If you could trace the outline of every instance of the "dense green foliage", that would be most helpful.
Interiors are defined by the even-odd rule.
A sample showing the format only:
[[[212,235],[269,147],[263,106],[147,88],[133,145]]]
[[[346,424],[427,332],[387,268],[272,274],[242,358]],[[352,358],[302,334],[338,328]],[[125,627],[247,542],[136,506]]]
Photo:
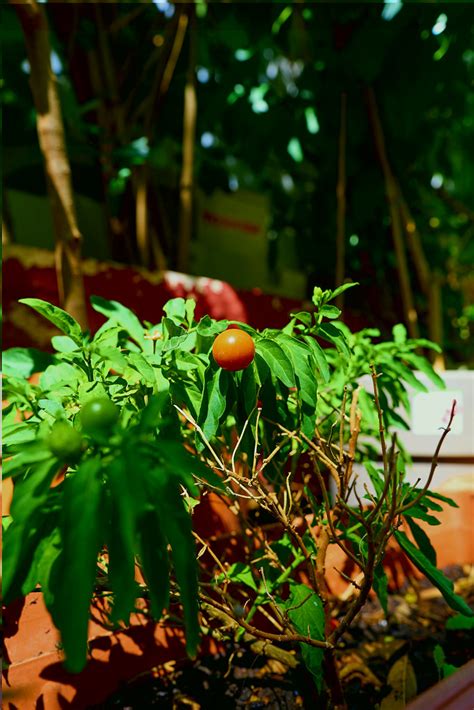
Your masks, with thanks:
[[[3,592],[6,604],[41,585],[47,607],[61,633],[69,670],[81,671],[86,660],[88,618],[92,594],[104,595],[111,600],[111,623],[128,622],[138,597],[147,595],[155,619],[181,602],[189,655],[196,655],[200,637],[198,559],[192,528],[192,512],[202,492],[214,491],[237,501],[232,479],[237,463],[248,486],[258,485],[258,462],[268,458],[264,476],[270,501],[280,493],[291,511],[290,480],[299,459],[313,440],[331,442],[340,411],[348,419],[351,399],[371,364],[380,369],[379,387],[385,428],[405,425],[397,410],[407,406],[407,385],[423,388],[411,370],[420,367],[440,386],[444,386],[429,364],[414,352],[421,342],[407,340],[404,327],[396,326],[393,342],[372,342],[376,331],[353,334],[339,321],[340,311],[330,301],[355,284],[347,284],[334,292],[315,288],[312,312],[297,313],[283,330],[256,331],[240,323],[255,341],[256,357],[246,369],[232,373],[218,368],[210,352],[215,338],[230,322],[194,318],[194,300],[175,299],[166,304],[164,316],[157,325],[140,323],[135,314],[119,303],[93,297],[92,304],[107,320],[94,336],[83,332],[69,314],[41,300],[23,299],[64,333],[53,338],[54,356],[15,348],[4,353],[5,395],[9,402],[4,414],[4,475],[15,479],[11,516],[5,519]],[[248,624],[257,610],[276,596],[300,639],[303,658],[320,688],[322,649],[304,641],[308,628],[311,641],[325,643],[323,605],[316,591],[294,581],[286,588],[291,573],[309,560],[296,545],[289,526],[270,546],[275,561],[262,562],[260,549],[212,580],[212,585],[235,584],[253,589],[254,599],[244,618]],[[348,522],[336,521],[340,539],[352,543],[361,567],[375,565],[374,587],[385,607],[387,582],[381,563],[386,543],[393,531],[387,524],[393,505],[387,497],[391,479],[377,466],[379,425],[375,398],[362,388],[361,446],[355,454],[367,467],[374,491],[365,498],[377,504],[362,515],[347,506]],[[439,570],[427,535],[417,526],[416,519],[438,525],[434,513],[450,500],[404,483],[408,457],[392,449],[391,457],[396,464],[393,494],[414,536],[414,544],[401,531],[394,534],[407,555],[441,591],[449,604],[466,616],[471,611]],[[304,506],[318,519],[330,510],[317,501],[316,476],[305,487]],[[303,536],[304,544],[315,554],[315,543],[308,529]],[[27,381],[41,363],[43,370],[37,385]],[[138,583],[135,572],[137,563],[146,583]],[[352,432],[338,434],[348,445]]]

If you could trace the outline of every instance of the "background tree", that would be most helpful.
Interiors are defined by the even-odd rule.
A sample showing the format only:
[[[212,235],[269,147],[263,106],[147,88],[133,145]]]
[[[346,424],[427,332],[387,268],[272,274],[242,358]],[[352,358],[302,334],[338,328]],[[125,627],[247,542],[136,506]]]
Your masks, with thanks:
[[[354,298],[352,315],[365,323],[367,306],[376,310],[384,333],[399,319],[442,342],[451,363],[466,360],[472,290],[472,175],[473,47],[472,7],[465,4],[335,4],[311,5],[196,3],[195,58],[190,57],[192,35],[186,5],[158,1],[133,7],[126,3],[84,4],[46,3],[60,94],[75,190],[102,203],[109,234],[104,249],[113,258],[156,268],[177,267],[182,217],[184,146],[192,144],[183,124],[186,82],[190,86],[190,66],[195,63],[194,79],[197,107],[194,149],[194,185],[209,193],[218,188],[232,192],[242,187],[269,195],[272,217],[269,235],[269,263],[277,279],[281,263],[290,261],[308,276],[308,284],[335,285],[339,245],[339,269],[365,286]],[[38,151],[22,64],[25,52],[13,9],[3,8],[2,37],[9,50],[5,55],[3,98],[5,105],[5,187],[38,190]],[[85,253],[91,253],[100,235],[86,236]],[[341,177],[342,148],[344,153],[344,181]]]

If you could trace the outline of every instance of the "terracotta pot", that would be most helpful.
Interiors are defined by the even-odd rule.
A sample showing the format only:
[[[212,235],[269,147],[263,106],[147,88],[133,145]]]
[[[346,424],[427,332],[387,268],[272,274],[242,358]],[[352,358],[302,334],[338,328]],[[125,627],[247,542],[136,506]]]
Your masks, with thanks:
[[[474,697],[474,660],[463,666],[455,673],[437,684],[419,696],[407,706],[407,710],[472,710]]]
[[[44,604],[41,593],[31,593],[26,598],[14,603],[4,610],[4,662],[9,665],[3,672],[3,709],[8,710],[61,710],[66,707],[82,709],[103,701],[123,684],[143,673],[151,672],[158,666],[174,661],[180,661],[186,658],[184,635],[181,628],[168,625],[157,624],[140,614],[132,615],[130,626],[115,632],[106,626],[104,603],[98,599],[93,603],[89,632],[90,658],[85,669],[80,674],[71,674],[65,671],[62,665],[64,657],[59,645],[60,637]],[[214,639],[205,637],[201,647],[203,654],[215,654],[219,649]]]
[[[454,508],[444,504],[443,511],[439,513],[434,513],[441,523],[439,526],[431,526],[421,521],[417,521],[429,536],[433,546],[437,553],[437,565],[441,568],[450,564],[474,564],[474,536],[472,532],[472,522],[474,518],[474,490],[467,489],[467,481],[460,480],[455,487],[451,488],[447,486],[440,488],[439,492],[451,498],[458,504],[459,508]]]

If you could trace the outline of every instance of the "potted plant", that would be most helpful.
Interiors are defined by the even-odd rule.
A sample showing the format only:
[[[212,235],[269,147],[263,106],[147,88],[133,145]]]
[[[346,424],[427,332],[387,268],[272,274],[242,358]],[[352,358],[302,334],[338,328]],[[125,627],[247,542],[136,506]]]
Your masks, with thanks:
[[[5,352],[4,475],[15,481],[10,515],[4,518],[4,600],[7,605],[39,591],[59,633],[66,671],[87,674],[91,603],[102,598],[101,612],[112,629],[125,634],[140,598],[150,617],[184,625],[187,655],[195,657],[203,640],[216,635],[243,638],[257,651],[294,665],[297,653],[312,676],[320,701],[338,709],[346,706],[336,659],[338,646],[373,590],[387,613],[387,576],[382,562],[390,540],[396,539],[404,554],[440,591],[451,608],[468,617],[473,612],[436,566],[436,553],[417,521],[436,522],[436,512],[453,501],[430,489],[439,450],[455,415],[454,403],[426,481],[415,487],[404,481],[410,455],[398,443],[394,428],[408,426],[398,412],[406,402],[406,386],[416,380],[413,370],[420,367],[441,387],[443,383],[417,349],[437,347],[424,340],[408,340],[403,326],[395,326],[392,341],[382,341],[375,329],[353,334],[339,319],[341,312],[331,301],[354,284],[347,284],[333,291],[314,288],[313,311],[294,313],[286,327],[258,332],[245,324],[204,318],[194,321],[194,301],[179,298],[169,301],[159,324],[143,323],[120,303],[92,297],[92,306],[108,319],[95,335],[85,333],[66,312],[36,298],[22,301],[49,319],[63,334],[52,338],[55,355],[17,349]],[[197,522],[204,506],[213,516],[225,509],[227,535],[200,533]],[[354,485],[354,463],[363,463],[372,483],[354,507],[347,502]],[[342,610],[331,587],[335,574],[352,589]],[[336,548],[348,566],[334,571],[328,561]],[[365,373],[372,377],[369,391],[358,384]],[[36,385],[25,379],[39,369],[43,371]]]

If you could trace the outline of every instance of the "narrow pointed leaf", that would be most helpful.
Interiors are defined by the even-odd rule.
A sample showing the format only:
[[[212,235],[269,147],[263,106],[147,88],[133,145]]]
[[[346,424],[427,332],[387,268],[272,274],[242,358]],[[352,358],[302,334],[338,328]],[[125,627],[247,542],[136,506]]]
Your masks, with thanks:
[[[142,349],[148,352],[152,352],[152,342],[148,341],[144,338],[145,330],[138,318],[132,311],[116,301],[112,300],[110,301],[98,296],[91,296],[91,303],[94,309],[114,322],[121,326]]]
[[[320,598],[310,588],[303,584],[292,583],[290,585],[290,596],[284,603],[288,616],[297,632],[316,640],[324,640],[325,618],[323,606]],[[322,663],[324,651],[301,642],[300,647],[304,663],[313,676],[318,690],[322,689]]]
[[[407,556],[413,563],[432,583],[436,587],[440,590],[447,603],[454,609],[467,616],[474,616],[474,613],[467,604],[464,599],[454,592],[452,581],[433,565],[423,552],[414,545],[402,531],[396,531],[394,534],[396,539]]]
[[[47,302],[40,299],[30,298],[23,298],[19,302],[29,306],[51,322],[60,330],[72,338],[73,341],[79,345],[82,345],[82,329],[78,322],[67,312]]]
[[[144,576],[149,589],[152,614],[156,620],[160,619],[169,602],[169,561],[164,532],[164,524],[154,509],[148,509],[141,517],[139,523],[140,549],[140,558],[143,568]],[[163,500],[161,505],[167,505]]]
[[[286,387],[293,387],[296,385],[295,376],[292,364],[289,358],[279,344],[274,340],[270,338],[262,338],[256,342],[256,348],[257,358],[261,358],[265,361],[272,372]]]
[[[52,612],[53,619],[60,630],[66,657],[65,666],[70,672],[80,672],[86,663],[89,618],[91,598],[95,586],[97,558],[101,543],[102,500],[103,486],[100,474],[101,470],[101,459],[94,458],[84,461],[73,475],[65,480],[63,513],[61,525],[63,542],[63,550],[60,560],[60,572],[55,581],[58,586],[55,594]]]
[[[418,547],[421,551],[432,564],[436,566],[437,560],[436,550],[434,549],[428,536],[422,528],[411,518],[407,517],[406,520],[415,541]]]
[[[131,612],[134,609],[137,589],[134,577],[135,567],[135,497],[130,478],[130,474],[121,458],[116,458],[107,469],[107,477],[111,498],[110,502],[111,508],[110,528],[107,536],[108,544],[108,571],[109,579],[114,596],[113,607],[111,615],[112,620],[116,622],[122,620],[127,623]]]
[[[311,336],[304,336],[304,339],[307,343],[311,349],[318,368],[322,378],[326,384],[329,380],[330,375],[329,366],[324,351],[316,340]]]

